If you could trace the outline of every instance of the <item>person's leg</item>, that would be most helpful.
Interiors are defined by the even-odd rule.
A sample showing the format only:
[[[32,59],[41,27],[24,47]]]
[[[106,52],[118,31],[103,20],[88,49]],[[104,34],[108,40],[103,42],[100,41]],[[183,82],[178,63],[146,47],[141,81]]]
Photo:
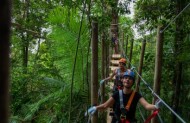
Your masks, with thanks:
[[[115,51],[117,55],[118,52],[118,44],[115,45]]]

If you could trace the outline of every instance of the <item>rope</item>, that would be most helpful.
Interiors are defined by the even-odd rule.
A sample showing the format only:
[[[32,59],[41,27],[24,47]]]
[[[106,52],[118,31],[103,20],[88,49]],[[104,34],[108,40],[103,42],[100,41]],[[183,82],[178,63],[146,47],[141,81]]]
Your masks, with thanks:
[[[98,90],[98,101],[100,97],[100,105],[102,102],[102,97],[101,99],[102,96],[100,88],[102,86],[100,86]]]
[[[177,19],[180,14],[182,14],[183,11],[187,8],[188,8],[188,7],[190,4],[190,2],[177,16],[172,20],[170,22],[164,29],[159,32],[162,33],[170,26],[168,25],[172,25],[170,24]]]
[[[164,123],[159,113],[157,115],[161,123]]]
[[[89,115],[88,120],[88,122],[86,123],[90,123],[91,119],[91,115]]]
[[[160,123],[164,123],[158,111],[157,117],[158,116]],[[139,90],[141,95],[142,95],[144,98],[146,94],[144,95],[141,90],[139,85]],[[145,119],[142,114],[141,114],[141,118],[142,116],[144,123],[145,121]],[[142,112],[139,106],[138,106],[140,113],[142,113]]]
[[[175,112],[172,108],[171,109],[169,105],[165,103],[166,102],[162,100],[153,90],[148,84],[142,77],[143,76],[139,75],[137,71],[130,61],[128,57],[124,54],[124,50],[122,48],[122,52],[124,56],[127,60],[130,65],[131,65],[133,69],[137,74],[143,82],[152,93],[152,95],[153,95],[159,99],[173,114],[183,123],[187,123]]]
[[[143,122],[145,121],[145,118],[141,110],[139,105],[138,104],[138,109],[142,118]]]

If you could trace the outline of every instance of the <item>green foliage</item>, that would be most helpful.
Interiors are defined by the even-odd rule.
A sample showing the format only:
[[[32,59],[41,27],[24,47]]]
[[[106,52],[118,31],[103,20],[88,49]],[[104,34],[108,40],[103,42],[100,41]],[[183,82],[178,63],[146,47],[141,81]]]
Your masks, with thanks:
[[[112,16],[112,11],[117,11],[119,14],[120,32],[123,32],[129,36],[129,42],[135,37],[133,30],[133,26],[134,22],[141,33],[143,38],[134,40],[133,55],[132,63],[137,69],[141,48],[141,43],[147,30],[153,30],[146,37],[147,41],[144,59],[142,76],[148,83],[152,87],[154,80],[155,55],[156,49],[156,29],[159,24],[164,25],[170,21],[175,15],[175,6],[174,1],[162,0],[141,0],[137,1],[135,11],[135,21],[122,15],[129,12],[129,0],[125,0],[124,3],[119,3],[117,7],[114,0],[101,1],[101,0],[96,1],[90,9],[91,1],[87,0],[87,7],[82,21],[82,12],[84,8],[84,0],[76,0],[72,1],[68,0],[60,1],[56,0],[52,1],[27,1],[20,1],[16,0],[13,6],[13,21],[18,26],[13,26],[11,46],[11,101],[11,115],[10,123],[30,122],[41,123],[46,122],[50,123],[67,122],[69,114],[70,92],[72,76],[74,81],[73,98],[71,113],[71,118],[72,122],[85,123],[84,113],[90,101],[88,83],[90,76],[89,67],[91,52],[89,53],[89,49],[91,37],[91,32],[90,23],[92,18],[97,20],[99,27],[99,35],[105,33],[106,45],[110,41],[108,32]],[[182,16],[184,20],[181,26],[183,29],[183,37],[184,41],[181,47],[181,52],[176,59],[174,59],[175,39],[176,35],[175,30],[175,23],[172,23],[170,27],[164,32],[164,39],[161,90],[160,95],[167,104],[172,105],[172,97],[175,92],[173,88],[174,84],[173,81],[175,62],[179,61],[183,63],[181,88],[179,112],[185,117],[186,121],[189,121],[187,117],[189,106],[187,102],[190,100],[189,82],[190,69],[189,62],[190,61],[189,52],[190,39],[189,30],[190,26],[188,12],[184,12]],[[151,103],[152,98],[152,94],[141,81],[141,90],[144,97]],[[165,122],[170,122],[172,113],[167,108],[163,107],[161,114]],[[76,66],[75,71],[73,70],[78,40],[79,40],[79,47],[76,59]],[[24,57],[24,53],[28,54],[27,64],[23,66]],[[81,34],[79,35],[81,20],[82,24]],[[143,111],[146,117],[150,112]],[[23,50],[28,47],[28,51],[23,53]],[[99,71],[101,71],[101,66],[99,65]],[[99,54],[99,64],[101,58]],[[131,48],[129,43],[128,48]],[[106,92],[111,91],[107,89]]]
[[[135,22],[138,24],[139,28],[139,29],[144,30],[144,29],[148,30],[152,30],[156,28],[157,28],[158,25],[164,25],[168,22],[169,22],[172,17],[173,13],[173,9],[172,11],[171,8],[173,5],[173,3],[167,0],[158,0],[160,1],[152,0],[145,0],[141,1],[139,0],[135,5]]]

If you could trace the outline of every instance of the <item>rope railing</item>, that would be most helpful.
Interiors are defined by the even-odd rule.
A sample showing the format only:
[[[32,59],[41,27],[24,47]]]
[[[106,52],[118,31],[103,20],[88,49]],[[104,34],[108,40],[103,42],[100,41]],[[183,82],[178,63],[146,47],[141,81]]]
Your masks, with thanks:
[[[160,123],[164,123],[159,113],[157,115],[160,121]],[[144,97],[145,97],[143,94],[143,93],[139,87],[140,94]],[[138,109],[140,110],[140,108]],[[140,112],[141,112],[142,111],[140,111]],[[145,121],[145,120],[144,119],[144,121]]]
[[[138,104],[138,109],[140,113],[141,117],[143,121],[144,122],[145,122],[145,118],[141,110],[139,105]]]
[[[134,71],[135,71],[142,81],[151,92],[152,94],[153,95],[157,98],[171,111],[182,123],[186,123],[172,108],[164,101],[159,97],[149,85],[142,77],[143,76],[139,75],[138,71],[137,71],[130,61],[129,59],[125,54],[124,50],[122,49],[121,51],[123,55],[123,57],[127,59],[128,63],[130,64]],[[120,42],[119,44],[121,46],[122,46]]]

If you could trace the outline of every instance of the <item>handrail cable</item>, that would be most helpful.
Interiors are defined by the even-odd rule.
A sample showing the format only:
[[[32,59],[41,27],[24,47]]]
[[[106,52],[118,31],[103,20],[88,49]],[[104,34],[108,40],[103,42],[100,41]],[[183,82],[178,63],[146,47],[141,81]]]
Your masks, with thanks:
[[[144,122],[145,122],[145,118],[141,110],[139,105],[137,105],[138,107],[138,109],[140,113],[141,117],[143,121]]]
[[[179,15],[182,14],[183,11],[187,8],[188,8],[188,7],[190,4],[190,2],[177,16],[172,20],[170,22],[164,29],[159,32],[162,33],[169,27],[169,26],[172,22],[176,20]]]
[[[123,53],[125,53],[123,49],[122,48],[122,53],[125,58],[126,58],[128,62],[132,67],[130,68],[134,68],[133,69],[144,83],[151,92],[152,94],[153,95],[159,99],[173,114],[183,123],[187,123],[175,112],[172,108],[171,109],[169,105],[165,103],[166,102],[162,100],[154,91],[142,77],[143,76],[139,75],[138,71],[137,71],[130,61],[128,57]]]
[[[161,123],[164,123],[159,113],[157,115]],[[140,94],[144,97],[145,97],[142,92],[140,86],[139,87]],[[139,109],[140,109],[140,108],[139,107]]]
[[[164,123],[159,113],[157,115],[161,123]]]

